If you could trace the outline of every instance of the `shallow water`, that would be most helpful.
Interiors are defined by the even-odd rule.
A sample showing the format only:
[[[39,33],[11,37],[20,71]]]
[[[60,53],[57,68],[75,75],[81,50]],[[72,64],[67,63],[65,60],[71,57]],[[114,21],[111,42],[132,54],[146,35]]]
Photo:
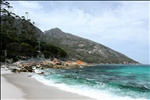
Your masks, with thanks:
[[[33,77],[42,82],[48,85],[54,86],[64,90],[80,94],[91,97],[97,99],[104,98],[102,99],[121,100],[136,100],[134,99],[143,100],[150,100],[150,66],[148,65],[97,65],[95,66],[87,67],[71,69],[48,69],[44,70],[45,74],[41,76],[35,74]],[[36,70],[39,71],[41,70]]]

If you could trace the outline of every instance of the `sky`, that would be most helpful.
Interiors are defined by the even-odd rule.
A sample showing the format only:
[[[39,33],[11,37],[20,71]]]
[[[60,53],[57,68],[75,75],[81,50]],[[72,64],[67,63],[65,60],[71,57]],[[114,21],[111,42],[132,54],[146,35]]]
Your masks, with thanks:
[[[149,9],[150,3],[147,1],[9,1],[10,5],[14,7],[10,10],[18,15],[28,17],[33,22],[35,22],[35,25],[43,31],[49,30],[52,28],[59,28],[63,31],[69,33],[85,38],[86,38],[104,45],[116,51],[120,52],[133,59],[141,63],[146,64],[150,64],[150,56],[149,49],[150,39],[149,41],[150,35],[149,36],[150,31],[149,28],[150,28],[149,24],[150,8]],[[24,13],[28,11],[28,16]]]

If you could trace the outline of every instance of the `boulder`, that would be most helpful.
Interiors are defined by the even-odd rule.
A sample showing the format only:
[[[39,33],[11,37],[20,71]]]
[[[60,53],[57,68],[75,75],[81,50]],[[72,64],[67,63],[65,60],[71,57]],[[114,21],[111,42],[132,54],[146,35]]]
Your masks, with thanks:
[[[20,73],[21,71],[15,68],[11,69],[11,71],[15,73]]]
[[[44,72],[39,72],[41,73],[37,73],[40,75],[44,74]]]
[[[11,71],[16,73],[16,70],[18,70],[14,68],[12,69],[11,70]]]
[[[49,64],[48,63],[47,68],[53,68],[53,64]]]
[[[69,64],[69,65],[64,68],[79,68],[81,67],[77,64]]]

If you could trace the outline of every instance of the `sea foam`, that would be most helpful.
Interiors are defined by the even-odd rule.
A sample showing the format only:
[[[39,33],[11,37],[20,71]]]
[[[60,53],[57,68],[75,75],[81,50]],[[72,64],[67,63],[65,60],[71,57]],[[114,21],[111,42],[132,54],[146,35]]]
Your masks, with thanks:
[[[141,99],[143,98],[135,99],[127,96],[121,97],[123,96],[116,96],[110,92],[109,93],[109,88],[108,91],[93,89],[89,87],[87,87],[83,85],[77,85],[73,86],[71,85],[67,85],[63,83],[58,82],[54,80],[50,80],[43,78],[45,77],[40,75],[34,74],[32,77],[36,79],[36,80],[41,82],[46,85],[55,87],[62,90],[70,92],[79,94],[80,95],[86,96],[97,100],[105,100],[103,99],[108,100],[149,100],[147,99]],[[39,72],[38,70],[37,72]]]

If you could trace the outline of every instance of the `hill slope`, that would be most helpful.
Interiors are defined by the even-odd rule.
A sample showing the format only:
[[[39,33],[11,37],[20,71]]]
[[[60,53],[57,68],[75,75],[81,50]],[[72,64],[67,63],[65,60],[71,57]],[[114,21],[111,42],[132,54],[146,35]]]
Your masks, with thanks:
[[[14,62],[20,59],[27,59],[33,57],[44,57],[45,54],[45,58],[55,58],[53,57],[61,58],[65,58],[67,57],[67,53],[63,50],[61,48],[57,47],[52,44],[46,44],[44,41],[45,34],[37,27],[33,24],[35,24],[34,22],[32,23],[30,19],[27,19],[23,16],[20,17],[20,16],[14,13],[7,10],[10,6],[9,3],[4,1],[0,3],[1,6],[5,6],[2,8],[1,9],[1,14],[0,18],[1,22],[0,39],[0,54],[1,54],[0,58],[0,62],[5,62],[5,60],[10,59],[12,58]]]
[[[78,59],[91,63],[124,63],[137,63],[137,62],[122,54],[107,47],[103,45],[90,40],[86,39],[73,35],[69,33],[66,33],[57,28],[54,28],[44,32],[45,34],[45,39],[47,43],[51,43],[56,45],[64,49],[68,54],[70,58]]]

